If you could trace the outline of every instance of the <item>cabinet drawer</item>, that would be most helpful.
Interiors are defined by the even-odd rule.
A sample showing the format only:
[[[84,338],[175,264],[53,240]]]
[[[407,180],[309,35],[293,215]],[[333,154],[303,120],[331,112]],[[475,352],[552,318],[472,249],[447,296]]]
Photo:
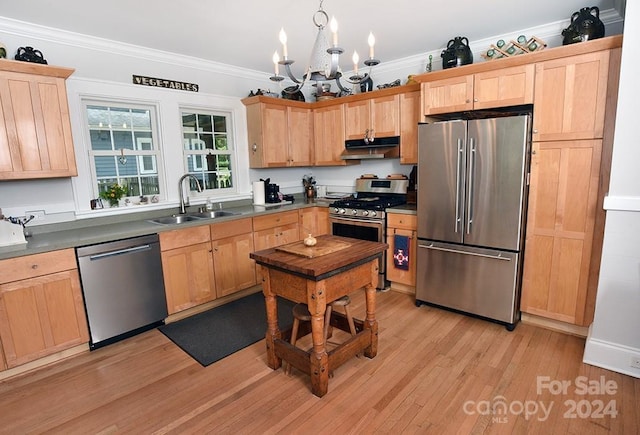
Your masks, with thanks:
[[[0,277],[0,284],[31,278],[63,271],[77,269],[77,265],[74,251],[71,247],[70,249],[56,251],[13,258],[0,261],[0,270],[2,270]]]
[[[211,240],[218,240],[239,235],[253,232],[252,219],[250,218],[244,218],[246,219],[233,220],[212,224],[210,225],[211,235]]]
[[[208,225],[201,225],[201,226],[184,229],[172,230],[173,231],[161,232],[159,235],[161,251],[173,249],[201,243],[205,243],[210,241],[210,230]]]
[[[417,229],[417,216],[415,215],[404,214],[394,213],[387,213],[387,227],[399,228],[413,230]]]
[[[253,218],[253,227],[254,231],[260,231],[264,229],[295,223],[298,223],[298,215],[297,211],[288,211],[290,212],[285,212],[256,217]]]

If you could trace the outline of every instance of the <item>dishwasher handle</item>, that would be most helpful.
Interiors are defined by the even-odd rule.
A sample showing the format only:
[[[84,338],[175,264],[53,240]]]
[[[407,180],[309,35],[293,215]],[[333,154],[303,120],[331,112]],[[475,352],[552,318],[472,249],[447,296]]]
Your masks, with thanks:
[[[146,245],[141,245],[127,248],[113,251],[111,251],[92,255],[88,258],[92,261],[99,260],[105,258],[121,255],[129,254],[144,251],[151,249],[150,244],[144,244]]]

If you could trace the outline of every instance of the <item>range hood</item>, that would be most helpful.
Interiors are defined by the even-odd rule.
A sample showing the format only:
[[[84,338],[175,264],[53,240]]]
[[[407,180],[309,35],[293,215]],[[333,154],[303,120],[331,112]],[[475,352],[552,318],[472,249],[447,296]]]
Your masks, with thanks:
[[[341,154],[341,159],[346,160],[378,159],[391,158],[395,158],[399,157],[400,136],[392,136],[390,137],[383,137],[365,141],[364,139],[350,140],[345,141],[345,151]]]

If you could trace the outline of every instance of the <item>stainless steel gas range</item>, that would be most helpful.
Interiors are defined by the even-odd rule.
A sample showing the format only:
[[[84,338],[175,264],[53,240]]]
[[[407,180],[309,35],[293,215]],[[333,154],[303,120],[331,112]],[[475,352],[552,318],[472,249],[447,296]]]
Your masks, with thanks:
[[[407,200],[407,192],[408,182],[407,178],[381,179],[374,177],[356,179],[356,192],[353,196],[336,201],[330,204],[329,213],[331,232],[335,235],[379,242],[386,242],[386,209],[391,207],[405,204]],[[384,290],[389,287],[389,283],[386,279],[386,251],[380,259],[379,268],[378,290]]]

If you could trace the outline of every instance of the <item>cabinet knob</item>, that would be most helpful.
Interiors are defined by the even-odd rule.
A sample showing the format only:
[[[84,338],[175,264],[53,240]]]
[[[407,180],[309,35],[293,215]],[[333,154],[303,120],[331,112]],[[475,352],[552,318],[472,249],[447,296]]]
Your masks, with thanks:
[[[38,269],[38,264],[34,264],[30,267],[34,270]]]
[[[477,102],[479,101],[478,98],[473,98],[475,99],[472,101]]]
[[[257,144],[255,143],[254,144],[253,142],[252,149],[255,153],[257,150]]]
[[[535,134],[539,133],[538,132],[538,130],[537,129],[533,129],[532,133]]]
[[[471,102],[470,98],[469,100],[468,98],[466,101],[467,104]]]

